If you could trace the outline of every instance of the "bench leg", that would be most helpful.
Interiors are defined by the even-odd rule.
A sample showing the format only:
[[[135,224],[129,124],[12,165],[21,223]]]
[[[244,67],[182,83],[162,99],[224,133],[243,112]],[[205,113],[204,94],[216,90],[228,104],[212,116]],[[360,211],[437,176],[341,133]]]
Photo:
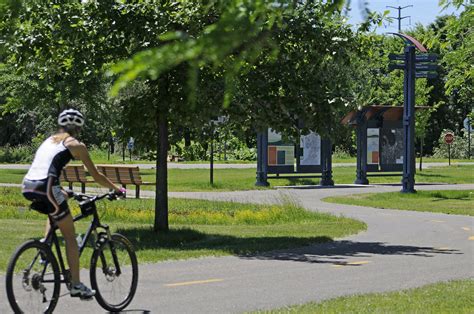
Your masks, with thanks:
[[[73,185],[72,182],[69,182],[69,188],[72,192],[73,189]]]
[[[137,199],[140,198],[140,185],[136,185],[136,197]]]
[[[81,193],[85,194],[85,183],[81,183]]]
[[[124,184],[122,184],[122,186],[125,190],[126,189],[126,185]],[[126,198],[126,193],[125,191],[124,198]]]

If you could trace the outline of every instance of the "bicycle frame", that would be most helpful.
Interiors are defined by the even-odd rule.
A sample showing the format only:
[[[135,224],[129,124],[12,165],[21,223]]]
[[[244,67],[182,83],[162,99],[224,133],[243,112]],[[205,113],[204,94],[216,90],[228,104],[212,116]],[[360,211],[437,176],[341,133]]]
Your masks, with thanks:
[[[96,202],[104,198],[111,200],[117,199],[120,194],[115,192],[94,196],[73,193],[69,193],[78,202],[81,210],[80,214],[72,217],[73,223],[91,216],[87,219],[88,227],[78,246],[78,254],[81,259],[86,246],[91,242],[92,252],[91,259],[86,263],[89,269],[92,291],[96,291],[95,298],[101,307],[111,312],[117,312],[122,310],[130,304],[137,290],[138,278],[138,261],[133,247],[128,239],[120,234],[112,234],[108,225],[101,223],[97,208]],[[72,282],[71,271],[66,260],[63,258],[60,237],[56,231],[59,227],[53,218],[49,217],[50,227],[44,240],[29,240],[19,246],[11,258],[7,268],[6,281],[6,290],[9,303],[16,313],[35,308],[50,312],[54,310],[61,295],[61,283],[65,284],[67,289],[72,292]],[[86,299],[82,295],[74,293],[70,296]],[[68,225],[68,230],[72,230],[69,222],[63,222]],[[74,250],[76,245],[72,243]]]
[[[112,256],[115,266],[116,274],[120,276],[121,271],[116,252],[111,241],[107,241],[107,239],[111,239],[111,234],[109,226],[101,223],[96,209],[92,214],[93,218],[79,246],[79,259],[81,256],[93,233],[96,239],[95,248],[100,248],[100,246],[108,242],[111,247]],[[46,237],[45,243],[50,247],[52,252],[54,246],[62,277],[60,281],[61,283],[70,284],[70,274],[68,269],[67,269],[61,252],[59,240],[56,232],[59,228],[51,217],[48,215],[51,228]],[[72,218],[74,222],[75,222],[83,219],[90,215],[83,215],[82,213]],[[106,270],[106,263],[104,255],[102,253],[100,256],[102,262],[104,274]],[[106,237],[105,238],[103,233],[98,233],[96,229],[104,229]],[[54,280],[44,280],[44,282],[50,282]],[[95,201],[101,198],[96,197]]]

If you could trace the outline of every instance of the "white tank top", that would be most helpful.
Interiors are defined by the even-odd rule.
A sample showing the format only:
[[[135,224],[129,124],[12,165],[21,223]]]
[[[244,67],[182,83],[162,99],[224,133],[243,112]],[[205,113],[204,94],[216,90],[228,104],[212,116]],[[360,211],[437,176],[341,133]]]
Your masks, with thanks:
[[[65,166],[73,157],[70,152],[65,146],[63,141],[56,143],[53,140],[51,136],[41,144],[36,153],[33,162],[24,179],[33,180],[42,180],[51,176],[59,178],[62,170]]]

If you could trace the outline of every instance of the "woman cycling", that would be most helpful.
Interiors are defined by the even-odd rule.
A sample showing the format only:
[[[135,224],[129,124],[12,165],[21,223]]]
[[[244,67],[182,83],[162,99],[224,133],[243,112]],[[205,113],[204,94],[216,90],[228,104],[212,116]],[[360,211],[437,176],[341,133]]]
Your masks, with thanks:
[[[76,241],[74,223],[67,202],[67,193],[60,187],[59,178],[62,170],[71,159],[81,160],[96,182],[103,186],[114,190],[123,195],[124,189],[117,186],[97,170],[89,155],[88,151],[85,145],[76,139],[79,134],[84,123],[84,117],[79,111],[72,109],[66,109],[58,117],[59,130],[41,144],[36,153],[32,164],[23,181],[23,194],[27,199],[32,201],[32,208],[50,216],[59,228],[65,240],[67,261],[70,267],[72,287],[70,292],[72,297],[79,297],[84,300],[95,296],[95,291],[90,289],[80,282],[79,267],[79,256],[78,245]],[[49,229],[49,218],[46,229],[46,234]]]

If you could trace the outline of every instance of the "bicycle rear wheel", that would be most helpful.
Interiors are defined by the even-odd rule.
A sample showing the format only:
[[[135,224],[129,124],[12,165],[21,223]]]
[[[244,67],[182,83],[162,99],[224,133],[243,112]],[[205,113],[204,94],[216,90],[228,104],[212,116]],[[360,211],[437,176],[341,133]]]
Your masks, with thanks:
[[[12,308],[15,313],[52,313],[58,301],[60,290],[60,274],[57,262],[49,247],[41,242],[34,240],[30,240],[19,246],[9,261],[6,276],[6,289],[9,302]]]
[[[138,280],[138,265],[136,255],[131,243],[123,236],[119,234],[113,234],[111,239],[94,251],[91,259],[90,276],[92,288],[96,290],[95,298],[102,307],[107,310],[113,312],[121,311],[130,304],[136,292]]]

